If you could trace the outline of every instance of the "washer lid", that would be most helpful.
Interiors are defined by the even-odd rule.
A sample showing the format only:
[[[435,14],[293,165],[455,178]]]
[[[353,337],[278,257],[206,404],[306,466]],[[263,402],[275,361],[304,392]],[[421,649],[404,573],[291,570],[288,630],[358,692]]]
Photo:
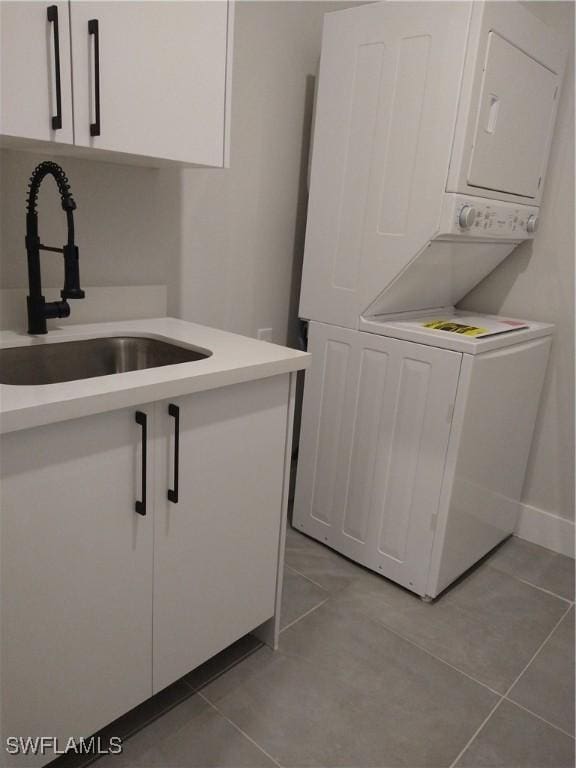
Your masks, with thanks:
[[[361,318],[359,328],[364,331],[471,354],[475,354],[527,341],[534,338],[551,335],[554,327],[552,325],[502,316],[473,314],[447,307],[422,314],[410,313],[392,318],[386,316]]]

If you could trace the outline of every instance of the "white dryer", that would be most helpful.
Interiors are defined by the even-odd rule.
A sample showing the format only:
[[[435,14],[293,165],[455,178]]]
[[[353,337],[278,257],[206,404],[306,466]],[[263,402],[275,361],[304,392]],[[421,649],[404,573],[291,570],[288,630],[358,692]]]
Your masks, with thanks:
[[[314,359],[306,378],[293,525],[324,543],[423,596],[434,597],[515,529],[524,475],[551,341],[552,327],[531,321],[460,314],[453,306],[524,240],[534,237],[565,55],[556,34],[517,2],[383,2],[340,11],[325,16],[315,128],[300,316],[309,321],[309,347]]]

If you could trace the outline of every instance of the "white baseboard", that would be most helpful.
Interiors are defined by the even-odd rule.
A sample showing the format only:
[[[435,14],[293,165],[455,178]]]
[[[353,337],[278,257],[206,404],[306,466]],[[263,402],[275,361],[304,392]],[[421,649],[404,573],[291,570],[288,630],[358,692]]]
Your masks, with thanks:
[[[575,558],[575,526],[574,522],[529,505],[523,504],[521,510],[515,534],[520,538],[542,546],[555,552]]]

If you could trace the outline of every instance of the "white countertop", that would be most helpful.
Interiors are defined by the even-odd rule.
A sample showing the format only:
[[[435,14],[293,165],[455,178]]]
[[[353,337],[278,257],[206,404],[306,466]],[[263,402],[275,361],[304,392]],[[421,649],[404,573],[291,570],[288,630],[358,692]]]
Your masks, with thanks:
[[[115,336],[143,336],[211,350],[211,356],[203,360],[61,383],[36,386],[0,385],[0,433],[8,432],[183,395],[307,368],[311,358],[310,354],[231,333],[172,318],[158,318],[71,326],[51,331],[45,336],[35,336],[9,331],[0,331],[0,348],[55,343],[82,339]]]

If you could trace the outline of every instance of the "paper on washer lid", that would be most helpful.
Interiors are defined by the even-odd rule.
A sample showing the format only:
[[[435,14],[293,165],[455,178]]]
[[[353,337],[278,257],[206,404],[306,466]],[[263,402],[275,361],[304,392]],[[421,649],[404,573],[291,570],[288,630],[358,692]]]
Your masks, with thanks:
[[[450,333],[478,338],[483,338],[528,328],[529,324],[519,320],[502,318],[496,319],[484,316],[457,314],[459,315],[421,318],[408,324],[417,325],[428,330],[440,333]]]

